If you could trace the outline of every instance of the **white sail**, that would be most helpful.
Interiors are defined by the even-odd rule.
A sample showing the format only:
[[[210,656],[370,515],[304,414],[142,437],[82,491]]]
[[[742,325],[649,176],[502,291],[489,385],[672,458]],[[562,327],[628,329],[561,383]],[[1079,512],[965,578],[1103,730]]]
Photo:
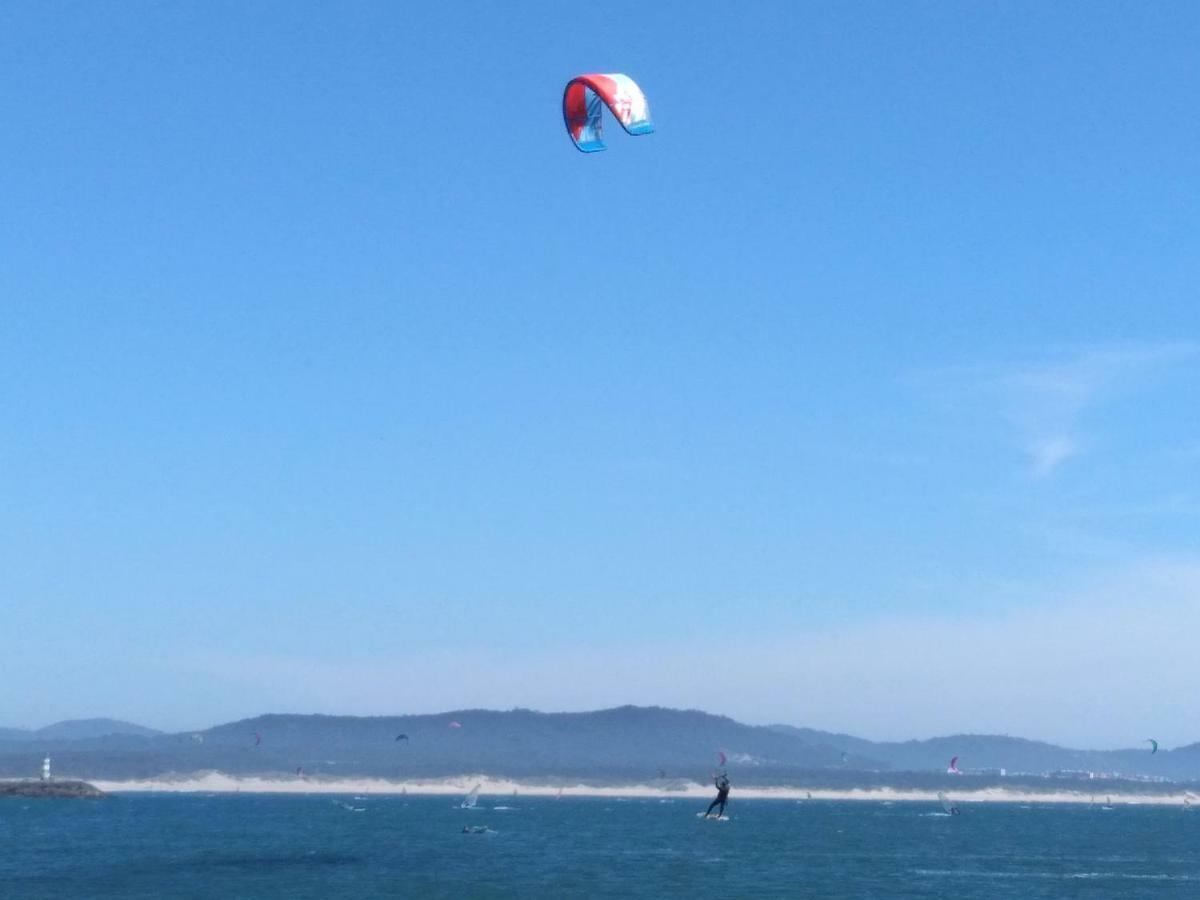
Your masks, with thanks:
[[[476,806],[478,801],[478,797],[481,785],[477,784],[465,797],[461,804],[461,808],[466,809],[474,809]]]
[[[953,814],[953,805],[948,800],[943,792],[939,792],[937,796],[945,813],[949,814]]]

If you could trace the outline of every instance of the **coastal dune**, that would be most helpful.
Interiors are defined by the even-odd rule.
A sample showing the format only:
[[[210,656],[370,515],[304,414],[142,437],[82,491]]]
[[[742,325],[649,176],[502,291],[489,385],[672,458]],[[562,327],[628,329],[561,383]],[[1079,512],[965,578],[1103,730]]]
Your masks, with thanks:
[[[401,794],[461,796],[479,784],[481,795],[503,797],[513,795],[551,797],[561,794],[568,797],[596,797],[642,799],[707,798],[713,794],[713,787],[695,782],[681,782],[669,789],[643,784],[600,786],[581,784],[548,785],[527,783],[478,775],[429,780],[399,781],[365,778],[235,776],[217,771],[142,780],[94,781],[95,786],[106,793],[140,792],[334,794],[397,795]],[[1089,804],[1094,798],[1108,798],[1114,804],[1180,806],[1190,799],[1186,793],[1090,793],[1060,790],[1036,791],[993,787],[975,790],[949,792],[957,803],[1028,803]],[[735,783],[732,797],[746,799],[936,803],[938,791],[888,788],[852,789],[808,788],[793,786],[738,788]]]

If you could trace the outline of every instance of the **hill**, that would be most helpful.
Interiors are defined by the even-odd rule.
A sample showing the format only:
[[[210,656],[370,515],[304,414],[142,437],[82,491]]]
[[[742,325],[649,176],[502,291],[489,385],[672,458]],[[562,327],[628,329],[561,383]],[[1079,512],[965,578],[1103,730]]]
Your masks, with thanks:
[[[162,732],[129,722],[105,718],[93,718],[89,719],[66,720],[38,729],[33,735],[39,740],[79,740],[105,737],[111,735],[132,735],[148,737],[162,734]]]
[[[12,728],[0,728],[0,742],[85,740],[113,735],[134,735],[148,737],[162,734],[163,732],[125,721],[105,718],[92,718],[88,719],[65,720],[35,730]]]
[[[31,775],[45,752],[53,756],[56,773],[99,779],[152,778],[166,774],[214,770],[243,775],[295,775],[297,767],[307,776],[364,776],[417,779],[476,773],[527,780],[571,779],[599,783],[647,783],[667,787],[681,780],[708,781],[723,752],[739,784],[824,784],[829,786],[924,785],[945,781],[948,759],[958,755],[963,778],[981,780],[1018,776],[1087,779],[1087,772],[1143,779],[1200,780],[1200,745],[1151,755],[1147,750],[1084,751],[1006,736],[963,735],[890,743],[790,726],[752,726],[700,711],[630,706],[585,713],[545,713],[524,709],[506,711],[464,710],[433,715],[365,717],[316,715],[263,715],[191,733],[163,734],[134,726],[118,733],[105,723],[43,729],[34,740],[0,740],[0,776]]]

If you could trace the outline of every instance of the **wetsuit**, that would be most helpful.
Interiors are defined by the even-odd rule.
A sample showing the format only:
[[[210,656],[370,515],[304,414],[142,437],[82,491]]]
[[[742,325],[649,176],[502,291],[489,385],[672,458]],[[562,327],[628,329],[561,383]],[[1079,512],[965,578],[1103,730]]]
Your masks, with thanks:
[[[714,808],[719,807],[717,813],[718,817],[724,814],[725,807],[730,787],[730,783],[727,776],[723,775],[716,777],[715,784],[718,792],[717,797],[713,800],[705,814],[707,816],[711,815]]]

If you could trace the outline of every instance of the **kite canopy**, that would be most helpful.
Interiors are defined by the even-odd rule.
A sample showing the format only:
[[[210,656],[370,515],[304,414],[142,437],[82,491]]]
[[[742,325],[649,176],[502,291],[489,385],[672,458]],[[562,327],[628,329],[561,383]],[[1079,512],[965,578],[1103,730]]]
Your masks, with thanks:
[[[727,763],[727,758],[726,754],[722,751],[718,749],[717,754],[720,766],[724,767]]]
[[[951,774],[960,774],[957,764],[959,758],[957,755],[951,758],[947,771],[947,772]]]
[[[396,736],[394,743],[402,740],[407,741],[409,740],[408,735],[403,733]]]
[[[448,728],[455,729],[461,729],[462,725],[457,721],[452,721],[448,723]]]
[[[654,129],[645,95],[634,81],[623,73],[579,75],[569,81],[565,89],[563,99],[563,114],[567,130],[578,149],[583,152],[604,151],[605,145],[602,139],[602,103],[606,106],[628,134],[637,135],[652,133]]]
[[[1157,753],[1158,749],[1158,742],[1154,739],[1146,739],[1146,742],[1151,743],[1152,747],[1151,753],[1153,754]]]

